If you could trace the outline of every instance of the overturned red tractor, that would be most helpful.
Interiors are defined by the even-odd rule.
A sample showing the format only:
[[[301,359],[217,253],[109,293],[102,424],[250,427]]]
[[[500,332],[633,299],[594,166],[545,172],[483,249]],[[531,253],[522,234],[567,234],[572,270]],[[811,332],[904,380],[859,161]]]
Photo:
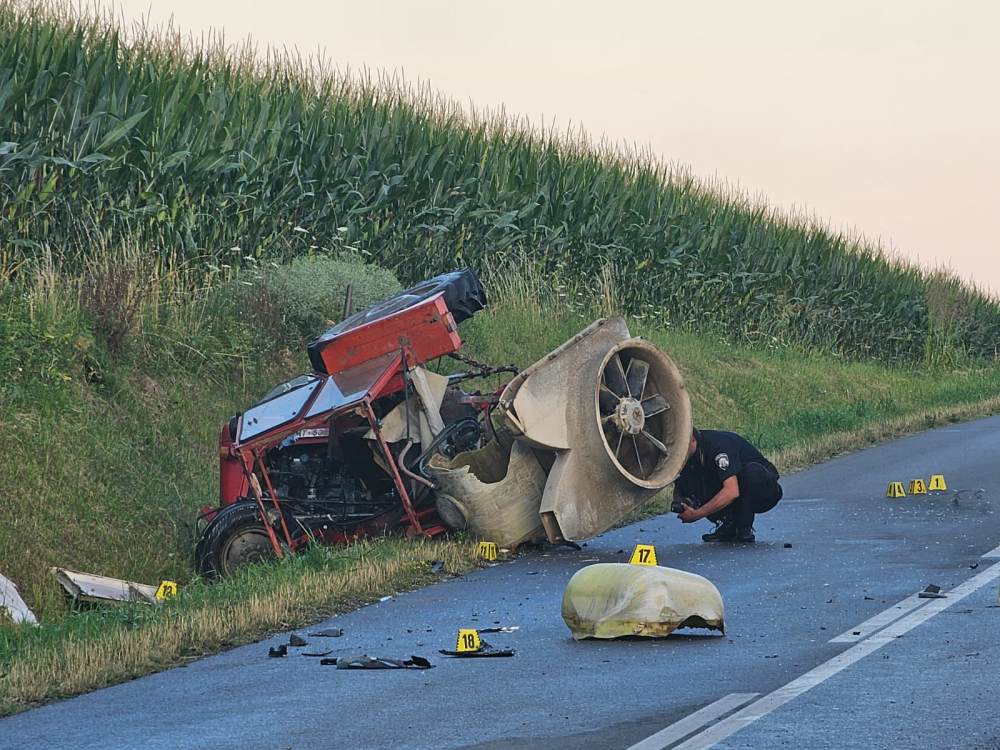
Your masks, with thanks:
[[[466,268],[416,285],[346,319],[308,345],[313,371],[282,384],[225,426],[220,437],[220,506],[204,509],[196,553],[196,567],[203,576],[226,576],[243,564],[296,551],[311,541],[333,545],[384,532],[429,537],[454,528],[507,547],[544,536],[552,542],[579,542],[597,535],[673,481],[683,464],[692,422],[689,400],[677,368],[661,350],[646,341],[631,337],[621,317],[599,320],[495,391],[467,393],[461,385],[478,377],[518,371],[514,366],[490,368],[461,356],[458,324],[486,306],[486,295],[474,272]],[[473,369],[445,377],[426,367],[443,356],[457,357]]]

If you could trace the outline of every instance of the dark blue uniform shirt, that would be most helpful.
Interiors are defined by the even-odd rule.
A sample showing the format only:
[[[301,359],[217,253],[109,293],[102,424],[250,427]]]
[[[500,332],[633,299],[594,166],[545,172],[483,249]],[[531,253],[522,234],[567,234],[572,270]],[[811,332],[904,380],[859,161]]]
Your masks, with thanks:
[[[777,480],[779,476],[775,467],[760,452],[755,446],[738,434],[726,431],[701,430],[696,451],[687,462],[675,482],[675,490],[685,497],[693,499],[699,506],[709,501],[722,489],[723,483],[727,478],[738,475],[741,469],[748,463],[762,464]]]

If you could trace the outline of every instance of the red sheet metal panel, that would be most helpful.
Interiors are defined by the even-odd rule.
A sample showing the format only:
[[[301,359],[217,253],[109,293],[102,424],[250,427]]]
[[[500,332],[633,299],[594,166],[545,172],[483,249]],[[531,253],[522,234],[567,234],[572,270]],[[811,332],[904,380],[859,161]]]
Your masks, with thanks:
[[[422,364],[455,351],[461,346],[456,324],[444,301],[443,295],[437,295],[392,315],[340,333],[326,340],[320,339],[316,344],[327,373],[335,373],[408,346],[413,359],[409,365]]]

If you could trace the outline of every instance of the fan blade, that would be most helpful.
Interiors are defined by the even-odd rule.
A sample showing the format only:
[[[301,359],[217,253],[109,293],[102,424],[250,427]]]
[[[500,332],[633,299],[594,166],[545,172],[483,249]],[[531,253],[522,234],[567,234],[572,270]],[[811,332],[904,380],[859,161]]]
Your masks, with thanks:
[[[648,432],[644,430],[640,433],[646,438],[665,456],[669,456],[669,452],[665,444],[664,444]]]
[[[603,415],[615,412],[620,401],[620,397],[615,394],[603,384],[601,384],[598,393],[600,412]]]
[[[632,440],[639,469],[643,479],[646,479],[646,474],[642,464],[638,448],[638,444],[634,436],[632,436]]]
[[[669,409],[669,405],[664,397],[657,395],[646,399],[640,403],[643,409],[644,418],[648,418]]]
[[[629,393],[634,399],[640,399],[644,390],[649,370],[649,363],[643,360],[633,358],[629,364],[627,376],[626,376]]]
[[[615,354],[610,360],[603,373],[605,383],[608,389],[621,398],[628,395],[627,385],[625,376],[619,355]]]

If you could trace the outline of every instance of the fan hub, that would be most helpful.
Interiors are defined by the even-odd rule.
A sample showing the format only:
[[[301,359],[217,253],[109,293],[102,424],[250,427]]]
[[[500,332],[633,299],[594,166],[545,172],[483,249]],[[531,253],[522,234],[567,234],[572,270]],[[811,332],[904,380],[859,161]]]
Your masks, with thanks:
[[[620,402],[616,413],[618,425],[623,432],[630,435],[637,435],[644,429],[645,417],[641,403],[637,399],[630,397],[625,397]]]

